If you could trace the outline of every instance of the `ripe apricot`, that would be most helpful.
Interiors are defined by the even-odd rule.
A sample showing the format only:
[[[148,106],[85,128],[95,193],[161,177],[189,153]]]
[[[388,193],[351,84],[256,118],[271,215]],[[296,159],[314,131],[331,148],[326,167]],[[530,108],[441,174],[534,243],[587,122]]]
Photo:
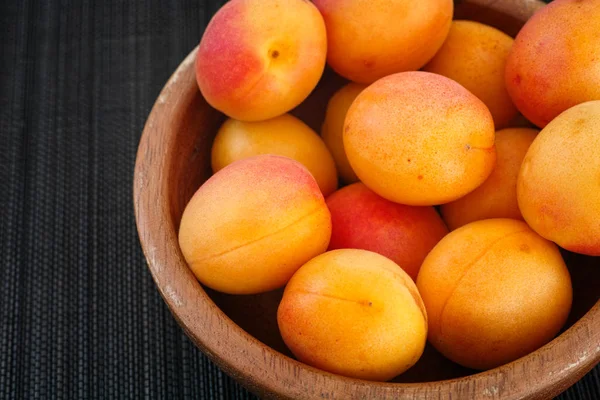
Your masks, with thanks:
[[[316,180],[324,196],[327,196],[337,189],[338,181],[337,172],[333,158],[322,139],[309,127],[297,118],[289,114],[285,114],[265,121],[249,122],[229,119],[221,126],[213,143],[211,158],[213,171],[217,172],[234,161],[261,154],[272,154],[285,156],[300,162],[308,169]]]
[[[550,341],[559,331],[566,321],[572,302],[572,291],[570,275],[556,245],[538,235],[525,222],[509,219],[490,219],[473,222],[453,231],[438,243],[425,259],[417,280],[417,285],[426,307],[429,319],[429,340],[434,347],[452,361],[467,367],[477,369],[488,369],[510,362],[535,350]]]
[[[599,155],[600,143],[600,101],[593,101],[578,105],[562,113],[543,129],[532,143],[524,159],[518,178],[517,192],[518,204],[525,220],[540,235],[571,251],[594,256],[600,256],[600,159]]]
[[[600,20],[600,0],[554,0],[531,17],[517,36],[507,61],[505,79],[508,91],[513,101],[521,113],[534,124],[542,128],[564,111],[580,103],[600,99]]]
[[[196,77],[201,93],[210,105],[232,118],[248,121],[265,120],[283,114],[300,104],[316,86],[324,70],[326,58],[327,41],[324,21],[316,7],[310,1],[296,0],[230,0],[212,18],[203,35],[198,49],[196,61]]]
[[[200,282],[213,289],[230,294],[251,294],[268,291],[283,286],[301,265],[327,249],[331,233],[331,218],[322,194],[316,182],[308,170],[298,162],[285,157],[270,155],[259,155],[232,163],[215,174],[200,187],[186,206],[182,216],[179,232],[179,242],[182,253],[192,271]]]
[[[359,182],[340,189],[326,199],[327,205],[331,213],[332,223],[332,234],[328,250],[347,248],[355,248],[369,250],[383,255],[389,258],[401,267],[415,281],[419,270],[425,257],[429,252],[449,231],[435,209],[430,206],[408,206],[392,202],[381,197],[372,191],[363,184]]]
[[[361,0],[313,0],[322,14],[326,24],[328,41],[327,62],[336,72],[352,81],[360,83],[371,83],[387,75],[394,73],[419,69],[429,61],[440,47],[448,34],[453,14],[453,0],[371,0],[367,3]]]
[[[438,205],[458,199],[482,184],[492,171],[495,162],[494,125],[489,111],[483,102],[457,83],[440,75],[420,71],[394,74],[381,79],[363,90],[354,101],[347,114],[343,137],[346,154],[353,169],[363,183],[382,197],[395,202],[410,205]]]
[[[420,357],[424,349],[427,333],[427,317],[421,298],[411,278],[388,258],[365,250],[346,249],[330,251],[316,257],[301,267],[294,275],[286,287],[278,311],[278,324],[285,343],[300,361],[323,370],[351,377],[381,381],[388,380],[410,368]]]

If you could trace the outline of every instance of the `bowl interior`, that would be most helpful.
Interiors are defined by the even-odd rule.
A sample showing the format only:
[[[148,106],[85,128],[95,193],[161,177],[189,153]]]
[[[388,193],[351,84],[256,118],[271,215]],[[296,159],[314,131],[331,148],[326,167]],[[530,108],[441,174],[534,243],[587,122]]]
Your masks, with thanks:
[[[198,94],[189,110],[190,115],[182,120],[192,123],[179,127],[179,131],[190,129],[197,133],[192,143],[183,143],[178,147],[182,153],[173,166],[173,186],[171,202],[173,224],[177,227],[185,206],[195,191],[210,175],[210,147],[219,125],[224,118],[221,114],[202,106],[204,102]],[[280,336],[276,319],[277,308],[283,293],[283,289],[255,295],[228,295],[203,286],[207,294],[228,317],[248,333],[268,346],[288,356],[293,357]],[[600,292],[597,288],[597,282],[600,282],[600,258],[581,255],[562,250],[562,253],[571,274],[574,293],[573,306],[567,323],[561,332],[565,331],[584,315],[600,298]],[[450,361],[437,352],[431,345],[427,344],[424,354],[416,365],[403,374],[395,378],[392,382],[427,382],[466,376],[479,372],[461,366]],[[347,81],[328,69],[317,88],[306,101],[292,112],[319,133],[324,116],[324,111],[328,98]],[[195,119],[206,121],[205,117],[198,118],[197,112],[200,108],[211,116],[212,125],[193,126]],[[182,141],[188,135],[180,135]]]
[[[158,262],[155,257],[157,239],[150,237],[141,226],[145,223],[143,219],[154,218],[151,211],[139,205],[139,198],[148,184],[146,172],[139,172],[146,168],[151,169],[154,159],[164,160],[164,170],[157,173],[160,187],[157,193],[167,193],[165,220],[150,226],[152,230],[164,229],[177,232],[184,207],[198,187],[211,175],[210,162],[211,145],[218,128],[225,118],[206,103],[195,85],[192,53],[172,78],[160,97],[147,123],[144,136],[151,130],[157,130],[167,138],[163,147],[151,143],[152,139],[144,138],[139,150],[136,171],[136,214],[140,236],[154,279],[176,318],[192,320],[197,317],[186,315],[181,316],[175,306],[185,301],[182,297],[187,290],[205,292],[214,303],[236,324],[259,341],[280,353],[292,357],[279,334],[276,319],[276,311],[283,289],[257,295],[228,295],[194,284],[185,289],[173,288],[167,280],[175,274],[182,279],[193,279],[193,275],[184,268],[174,267],[166,273],[165,268],[172,268],[167,263],[181,263],[181,255],[177,253],[176,235],[167,238],[166,246],[170,248],[171,260],[166,259],[165,263]],[[482,0],[456,1],[455,19],[470,19],[490,24],[514,36],[523,23],[541,3],[534,1],[509,1],[487,2]],[[573,309],[564,330],[568,329],[594,306],[600,298],[596,283],[600,281],[600,258],[582,256],[564,251],[564,256],[572,276],[574,291]],[[397,378],[393,382],[429,382],[472,375],[478,372],[460,366],[446,359],[428,345],[422,358],[413,368]],[[316,131],[320,131],[328,98],[347,81],[327,69],[319,85],[307,100],[292,113],[303,120]],[[201,333],[207,334],[211,332],[194,332],[187,322],[181,324],[198,344],[202,342]],[[174,100],[174,104],[164,105],[164,96]],[[180,90],[178,96],[170,95],[169,91]],[[480,5],[485,3],[498,3],[496,7]],[[212,356],[218,358],[210,353],[211,349],[203,348]],[[168,124],[168,128],[161,128],[162,124]],[[517,9],[514,4],[521,4],[521,8]],[[596,352],[600,354],[600,345]]]

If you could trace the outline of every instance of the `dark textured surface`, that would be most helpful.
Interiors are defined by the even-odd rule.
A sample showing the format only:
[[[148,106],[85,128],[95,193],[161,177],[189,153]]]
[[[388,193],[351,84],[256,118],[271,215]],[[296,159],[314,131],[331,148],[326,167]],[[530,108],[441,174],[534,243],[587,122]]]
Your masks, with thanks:
[[[2,0],[0,4],[0,273],[0,398],[209,398],[242,399],[253,398],[203,356],[184,335],[165,306],[152,281],[139,246],[133,214],[132,183],[136,149],[144,123],[154,101],[170,74],[199,40],[203,28],[222,1],[181,0],[107,1],[70,0],[54,1]],[[565,399],[600,399],[600,370],[599,366],[560,398]]]

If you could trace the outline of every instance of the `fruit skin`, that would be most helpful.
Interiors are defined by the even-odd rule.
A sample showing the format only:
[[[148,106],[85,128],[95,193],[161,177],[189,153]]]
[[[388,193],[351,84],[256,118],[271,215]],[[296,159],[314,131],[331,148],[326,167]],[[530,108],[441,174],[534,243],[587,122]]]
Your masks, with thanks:
[[[565,323],[571,307],[572,299],[571,279],[557,246],[538,235],[522,221],[507,219],[490,219],[470,223],[448,234],[429,254],[422,266],[416,283],[426,307],[429,320],[429,342],[449,359],[466,367],[483,370],[497,367],[532,352],[552,339]]]
[[[300,0],[230,0],[213,16],[202,37],[196,59],[196,77],[201,93],[210,105],[232,118],[248,121],[264,120],[283,114],[301,103],[317,85],[325,66],[327,42],[324,20],[311,2]]]
[[[540,235],[571,251],[594,256],[600,256],[600,160],[599,156],[600,142],[600,101],[593,101],[578,105],[562,113],[543,129],[532,143],[526,155],[518,177],[517,190],[518,204],[525,220]]]
[[[212,169],[216,172],[235,161],[260,154],[272,154],[289,157],[303,164],[312,173],[325,197],[337,190],[338,178],[334,160],[322,139],[309,127],[297,118],[289,114],[285,114],[266,121],[250,122],[229,119],[221,126],[213,143],[211,157]]]
[[[301,265],[327,249],[331,233],[331,219],[322,194],[314,178],[300,163],[285,157],[270,155],[260,155],[232,163],[208,179],[198,190],[187,205],[182,216],[179,233],[179,242],[183,255],[192,271],[200,282],[213,289],[230,294],[251,294],[269,291],[283,286]]]
[[[496,132],[495,142],[497,157],[496,164],[491,174],[483,184],[463,197],[453,202],[445,204],[440,207],[443,218],[449,229],[453,230],[473,221],[492,218],[502,218],[523,219],[517,201],[517,180],[522,162],[529,147],[539,132],[538,130],[525,128],[509,128]]]
[[[434,57],[422,70],[439,74],[456,81],[484,102],[491,113],[497,130],[509,126],[510,122],[517,116],[517,110],[506,89],[504,80],[506,60],[513,43],[513,39],[501,31],[490,26],[478,22],[458,20],[453,22],[446,40]]]
[[[327,62],[337,73],[352,81],[360,83],[370,83],[393,73],[419,69],[428,62],[442,45],[448,33],[453,15],[453,4],[452,0],[319,0],[313,0],[322,14],[327,27],[328,47]]]
[[[328,103],[325,117],[321,131],[321,135],[334,158],[340,176],[345,183],[349,184],[358,181],[358,178],[352,169],[345,152],[343,142],[343,134],[344,122],[349,108],[354,100],[362,90],[368,86],[351,82],[338,90],[331,98]]]
[[[366,88],[354,101],[347,114],[343,137],[346,154],[353,169],[363,183],[382,197],[398,203],[410,205],[438,205],[458,199],[482,184],[492,171],[496,157],[494,143],[494,125],[489,110],[480,100],[457,83],[440,75],[419,71],[399,73],[383,78]]]
[[[507,89],[514,103],[524,116],[536,125],[542,128],[562,112],[578,104],[593,100],[600,100],[600,0],[555,0],[540,10],[526,23],[517,36],[508,58],[505,77]]]
[[[300,361],[320,369],[346,376],[364,379],[382,381],[388,380],[410,368],[420,358],[425,345],[427,333],[427,316],[420,296],[413,281],[392,261],[378,254],[363,250],[345,249],[327,252],[309,261],[296,272],[286,287],[277,314],[279,328],[285,343]]]
[[[448,233],[448,229],[434,208],[430,206],[423,207],[411,206],[394,203],[379,196],[359,182],[342,188],[327,198],[326,202],[331,214],[332,222],[332,234],[328,250],[348,248],[355,248],[369,250],[388,257],[402,268],[412,279],[416,280],[419,269],[428,252]]]

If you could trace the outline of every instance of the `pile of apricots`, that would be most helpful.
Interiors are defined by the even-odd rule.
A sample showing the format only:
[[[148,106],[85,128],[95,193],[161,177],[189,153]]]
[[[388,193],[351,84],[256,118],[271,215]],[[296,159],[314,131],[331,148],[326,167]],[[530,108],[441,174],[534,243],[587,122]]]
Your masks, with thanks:
[[[420,359],[427,341],[451,361],[478,370],[493,368],[528,354],[552,340],[564,326],[572,304],[572,282],[559,248],[592,256],[600,256],[600,0],[556,0],[535,13],[514,39],[489,25],[453,18],[453,0],[370,0],[295,0],[230,0],[213,16],[200,42],[195,65],[199,90],[209,104],[227,116],[212,144],[211,162],[214,173],[197,191],[184,209],[179,232],[180,248],[191,270],[203,285],[228,294],[254,294],[286,287],[276,315],[281,336],[298,360],[323,370],[360,379],[386,381],[404,372]],[[327,66],[348,82],[329,99],[320,135],[289,112],[303,102],[316,87]]]

